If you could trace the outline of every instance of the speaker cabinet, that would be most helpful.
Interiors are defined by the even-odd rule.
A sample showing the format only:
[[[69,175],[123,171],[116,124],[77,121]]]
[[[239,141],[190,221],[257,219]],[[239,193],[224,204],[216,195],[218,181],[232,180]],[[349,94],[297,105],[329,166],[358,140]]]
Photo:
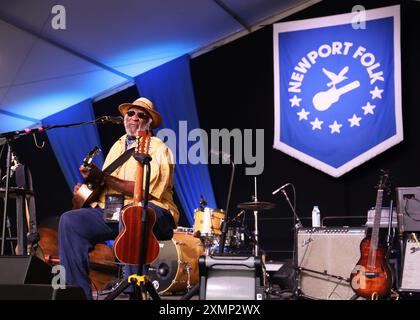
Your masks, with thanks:
[[[262,282],[262,266],[260,258],[252,256],[243,256],[213,255],[211,256],[201,256],[199,259],[200,281],[200,292],[199,296],[200,300],[264,300],[264,288]]]
[[[347,300],[353,297],[354,293],[348,281],[352,271],[360,257],[360,244],[365,236],[365,229],[357,228],[329,228],[303,228],[297,231],[297,266],[302,269],[298,274],[298,282],[301,295],[313,299],[342,300]]]
[[[51,284],[52,278],[51,266],[50,266],[38,258],[33,256],[0,256],[0,284]]]

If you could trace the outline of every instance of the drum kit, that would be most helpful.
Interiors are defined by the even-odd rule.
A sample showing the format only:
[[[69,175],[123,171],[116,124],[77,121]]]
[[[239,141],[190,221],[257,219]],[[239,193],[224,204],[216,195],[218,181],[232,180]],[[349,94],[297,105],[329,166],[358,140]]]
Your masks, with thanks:
[[[200,206],[194,213],[194,223],[193,228],[178,227],[174,232],[173,239],[168,241],[160,241],[160,250],[158,258],[150,265],[149,276],[155,288],[159,294],[169,294],[184,293],[188,291],[199,282],[199,272],[198,263],[200,255],[211,255],[219,253],[225,215],[225,211],[218,209],[214,209]],[[254,196],[254,201],[241,203],[236,207],[243,210],[232,219],[227,221],[227,225],[225,239],[224,254],[244,254],[257,256],[259,254],[258,237],[258,212],[262,210],[266,210],[274,208],[275,204],[267,202],[258,202]],[[245,213],[246,210],[253,211],[255,216],[255,228],[253,232],[250,232],[244,223]]]

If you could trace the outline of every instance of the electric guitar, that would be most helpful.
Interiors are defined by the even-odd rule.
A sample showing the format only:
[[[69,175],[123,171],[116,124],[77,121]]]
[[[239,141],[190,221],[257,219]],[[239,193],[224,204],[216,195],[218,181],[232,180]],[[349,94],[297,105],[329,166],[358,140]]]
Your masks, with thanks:
[[[392,284],[392,273],[387,261],[387,248],[379,242],[379,233],[382,207],[383,195],[388,183],[389,174],[385,172],[381,176],[377,192],[374,221],[371,234],[363,239],[360,245],[360,249],[361,253],[360,258],[352,272],[350,278],[352,288],[356,294],[367,299],[374,300],[388,296],[390,292]]]
[[[97,200],[98,196],[102,193],[103,187],[100,182],[101,178],[100,176],[96,181],[90,180],[85,180],[83,184],[80,187],[75,196],[81,200],[74,204],[73,205],[73,209],[78,209]],[[89,170],[93,169],[92,168],[92,164],[93,158],[101,151],[96,145],[88,154],[84,159],[82,166]]]

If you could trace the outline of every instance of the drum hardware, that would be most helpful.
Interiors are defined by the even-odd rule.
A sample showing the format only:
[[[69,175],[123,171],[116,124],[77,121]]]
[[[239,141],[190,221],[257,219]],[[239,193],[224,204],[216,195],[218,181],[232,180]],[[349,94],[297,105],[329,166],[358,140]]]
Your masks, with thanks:
[[[159,294],[171,294],[188,291],[193,286],[198,283],[199,278],[198,271],[198,257],[204,253],[204,249],[201,240],[193,236],[191,232],[183,232],[179,230],[186,230],[178,227],[174,233],[173,239],[168,241],[160,241],[161,249],[157,260],[152,263],[149,269],[149,276]]]
[[[187,274],[187,289],[188,291],[192,288],[190,280],[191,279],[191,275],[190,270],[191,272],[191,266],[189,265],[184,269],[184,272],[188,273]]]
[[[175,230],[175,232],[180,232],[188,234],[193,234],[193,228],[181,227],[177,227]]]
[[[260,210],[267,210],[275,208],[277,206],[273,203],[267,202],[260,202],[258,201],[257,190],[257,179],[258,178],[254,177],[254,195],[252,196],[253,200],[252,202],[246,202],[238,204],[237,207],[240,209],[250,210],[254,212],[254,248],[254,256],[258,256],[259,254],[259,242],[258,219],[258,214]]]
[[[200,209],[203,210],[204,210],[204,209],[207,205],[208,204],[206,199],[205,199],[203,195],[200,196],[200,200],[199,205],[200,203]]]
[[[177,260],[178,264],[189,264],[189,262],[187,261],[178,260],[178,262]]]
[[[232,158],[230,154],[223,151],[210,150],[210,154],[212,155],[212,163],[216,162],[221,155],[223,159],[223,163],[227,163],[229,162],[232,166],[228,191],[226,205],[224,213],[223,220],[224,221],[221,225],[219,254],[220,253],[224,252],[224,248],[225,244],[227,228],[227,224],[229,213],[229,208],[231,196],[232,189],[235,173],[235,162],[230,158]]]

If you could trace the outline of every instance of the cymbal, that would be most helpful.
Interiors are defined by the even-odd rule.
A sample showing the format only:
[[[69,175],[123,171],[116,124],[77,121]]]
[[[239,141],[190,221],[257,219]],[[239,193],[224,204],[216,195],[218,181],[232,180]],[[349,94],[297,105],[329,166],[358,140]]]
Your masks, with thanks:
[[[254,210],[252,211],[265,210],[272,209],[276,207],[276,204],[269,202],[263,202],[257,201],[259,202],[246,202],[238,204],[237,206],[239,209]]]

